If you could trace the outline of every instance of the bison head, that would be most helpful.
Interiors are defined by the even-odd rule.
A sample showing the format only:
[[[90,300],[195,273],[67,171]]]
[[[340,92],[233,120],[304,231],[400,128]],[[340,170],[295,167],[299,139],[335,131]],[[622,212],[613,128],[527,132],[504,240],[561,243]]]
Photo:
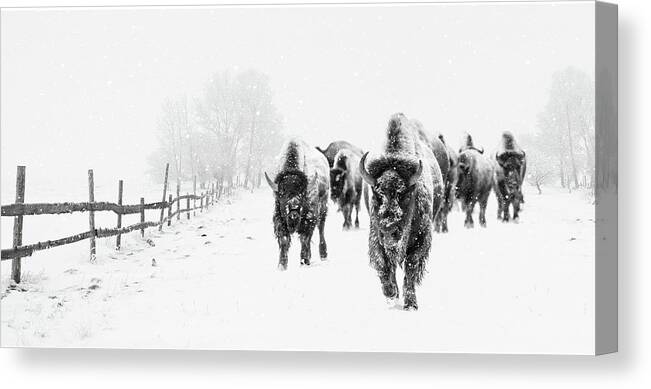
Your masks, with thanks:
[[[274,192],[277,208],[288,229],[289,234],[296,232],[299,226],[302,214],[307,211],[307,178],[305,174],[298,170],[292,170],[279,173],[273,182],[265,171],[265,177],[269,185]]]
[[[389,167],[378,173],[376,178],[366,170],[365,162],[368,152],[360,160],[359,170],[366,183],[370,185],[373,195],[371,212],[376,221],[379,232],[379,236],[385,248],[394,248],[399,246],[405,234],[405,229],[408,220],[413,212],[415,195],[414,190],[423,170],[422,161],[418,160],[418,166],[412,163]]]
[[[505,171],[505,182],[506,196],[507,200],[511,199],[518,204],[522,201],[521,182],[519,171],[514,170]]]
[[[470,175],[474,167],[475,161],[475,155],[473,155],[471,151],[464,151],[459,155],[458,162],[458,171],[459,175],[458,179],[457,186],[461,187],[465,178]]]
[[[511,171],[520,171],[524,163],[525,156],[524,152],[507,152],[496,154],[496,159],[498,163],[506,172]]]
[[[524,152],[514,152],[508,151],[496,155],[497,162],[504,172],[506,188],[508,197],[518,200],[522,198],[521,189],[522,180],[521,173],[523,168],[525,155]]]

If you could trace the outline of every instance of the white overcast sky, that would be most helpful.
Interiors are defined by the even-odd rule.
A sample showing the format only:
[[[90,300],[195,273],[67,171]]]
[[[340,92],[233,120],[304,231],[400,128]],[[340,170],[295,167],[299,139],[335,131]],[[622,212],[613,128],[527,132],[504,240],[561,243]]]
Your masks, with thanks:
[[[191,100],[200,94],[203,85],[216,70],[253,68],[268,74],[288,132],[302,135],[309,143],[324,145],[334,139],[347,139],[367,149],[379,143],[390,114],[400,111],[421,120],[427,128],[443,131],[456,147],[462,132],[469,130],[479,142],[493,148],[502,129],[512,129],[516,134],[533,130],[537,113],[543,108],[552,72],[572,65],[593,75],[594,59],[594,6],[592,2],[552,3],[443,4],[431,5],[240,7],[26,9],[1,11],[1,138],[2,186],[13,186],[16,164],[27,164],[29,177],[53,184],[71,178],[84,182],[87,168],[112,179],[138,177],[147,169],[146,158],[155,146],[155,126],[164,98],[185,95]]]

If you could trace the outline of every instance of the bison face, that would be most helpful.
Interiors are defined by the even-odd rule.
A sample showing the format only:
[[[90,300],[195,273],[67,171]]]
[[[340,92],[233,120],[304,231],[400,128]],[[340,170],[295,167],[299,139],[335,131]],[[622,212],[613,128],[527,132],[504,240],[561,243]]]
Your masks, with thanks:
[[[270,180],[265,172],[265,176],[270,186],[274,191],[277,209],[285,223],[290,234],[297,231],[301,220],[301,216],[307,208],[306,202],[307,196],[307,179],[304,173],[297,171],[295,172],[286,172],[281,174],[277,177],[275,182]]]
[[[398,244],[403,232],[403,228],[405,224],[403,220],[408,213],[415,185],[409,186],[394,170],[388,170],[381,175],[377,181],[376,185],[373,189],[374,207],[377,217],[377,224],[380,232],[380,236],[386,245],[390,246],[394,246]]]
[[[423,170],[423,163],[419,159],[417,169],[412,175],[405,179],[394,169],[387,169],[376,179],[367,172],[365,162],[368,152],[360,159],[359,170],[365,182],[370,185],[373,195],[371,215],[375,218],[379,230],[380,238],[386,248],[394,248],[399,247],[403,237],[405,227],[414,207],[415,189]]]
[[[507,199],[513,199],[517,201],[521,200],[522,196],[520,188],[521,188],[521,181],[520,177],[519,170],[507,170],[506,173],[505,182],[505,186],[507,193],[506,195]]]
[[[293,233],[297,230],[300,223],[301,216],[302,210],[302,200],[300,195],[296,197],[284,198],[279,198],[279,203],[281,211],[281,214],[287,226],[289,233]]]
[[[523,163],[523,159],[524,157],[518,154],[512,155],[514,154],[507,154],[505,153],[497,157],[498,164],[506,171],[517,171],[519,172],[522,167]]]
[[[331,197],[333,201],[337,201],[338,199],[343,197],[344,192],[345,188],[345,184],[347,173],[346,171],[338,168],[333,168],[330,172],[330,177]]]

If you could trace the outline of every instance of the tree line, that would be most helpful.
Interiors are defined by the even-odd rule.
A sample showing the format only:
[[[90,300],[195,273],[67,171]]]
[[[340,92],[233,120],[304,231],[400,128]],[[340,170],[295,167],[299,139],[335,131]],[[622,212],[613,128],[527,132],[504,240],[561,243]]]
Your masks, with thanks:
[[[541,186],[550,183],[556,183],[569,190],[580,188],[594,189],[595,183],[595,100],[594,79],[584,72],[575,68],[570,67],[553,73],[547,103],[537,117],[536,130],[533,135],[527,134],[522,136],[521,142],[527,153],[527,180],[541,191]]]
[[[216,73],[205,83],[202,94],[191,101],[185,96],[166,99],[162,105],[157,127],[158,147],[149,159],[150,173],[156,178],[161,177],[165,164],[169,161],[172,180],[191,180],[195,176],[200,184],[210,181],[216,181],[220,190],[229,190],[235,187],[253,188],[261,185],[263,167],[272,161],[283,140],[283,126],[282,119],[273,102],[273,94],[268,76],[255,70],[247,70],[238,72],[224,71]]]

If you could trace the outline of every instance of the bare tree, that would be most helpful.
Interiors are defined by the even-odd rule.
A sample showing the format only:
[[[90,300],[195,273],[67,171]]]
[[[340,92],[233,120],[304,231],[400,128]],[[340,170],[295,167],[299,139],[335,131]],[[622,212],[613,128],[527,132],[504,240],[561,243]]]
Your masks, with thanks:
[[[547,150],[555,156],[554,164],[559,174],[560,181],[563,188],[567,184],[568,189],[579,187],[587,179],[579,180],[580,176],[590,175],[590,186],[594,180],[594,159],[595,155],[594,136],[594,81],[585,73],[571,67],[553,74],[547,105],[538,117],[538,131],[552,142]]]
[[[150,157],[151,171],[157,175],[162,168],[168,161],[173,167],[172,174],[178,179],[182,179],[183,175],[183,161],[185,152],[187,135],[189,131],[190,121],[186,98],[182,97],[174,99],[168,98],[163,102],[159,119],[157,124],[159,146],[156,152]]]
[[[522,134],[520,138],[520,143],[527,153],[527,173],[525,178],[528,183],[536,187],[538,194],[542,194],[542,187],[550,183],[557,168],[554,163],[555,159],[553,151],[556,146],[555,142],[549,140],[545,134]],[[562,180],[565,177],[561,176]]]
[[[236,185],[243,185],[252,189],[260,184],[262,167],[269,162],[277,152],[282,141],[282,119],[273,103],[273,96],[268,76],[253,70],[250,70],[233,75],[227,71],[215,74],[206,84],[202,95],[195,99],[195,112],[189,112],[186,99],[169,100],[164,104],[159,127],[160,148],[150,159],[153,167],[167,160],[174,161],[176,176],[191,178],[195,176],[202,182],[209,179],[217,179],[220,188],[230,190]]]

